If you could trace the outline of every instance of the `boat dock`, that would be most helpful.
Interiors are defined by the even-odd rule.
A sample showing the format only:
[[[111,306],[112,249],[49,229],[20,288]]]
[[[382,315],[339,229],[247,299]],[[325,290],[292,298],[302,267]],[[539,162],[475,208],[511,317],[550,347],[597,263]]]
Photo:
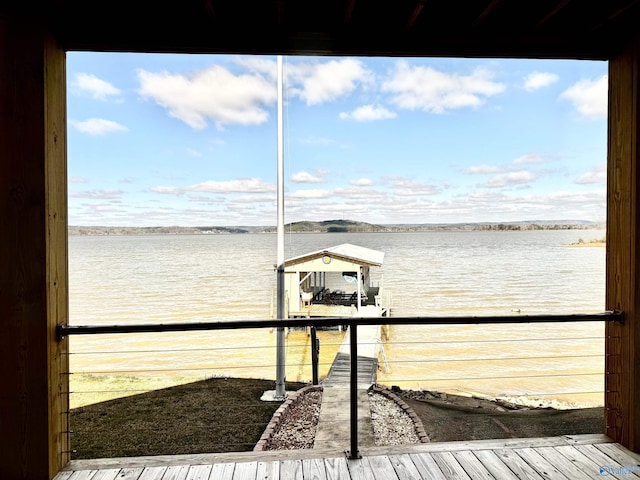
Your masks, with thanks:
[[[284,284],[285,290],[285,318],[337,318],[360,317],[383,317],[391,315],[391,293],[383,288],[381,268],[385,253],[352,244],[342,244],[285,260]],[[271,303],[271,317],[275,318],[277,292],[273,291]]]

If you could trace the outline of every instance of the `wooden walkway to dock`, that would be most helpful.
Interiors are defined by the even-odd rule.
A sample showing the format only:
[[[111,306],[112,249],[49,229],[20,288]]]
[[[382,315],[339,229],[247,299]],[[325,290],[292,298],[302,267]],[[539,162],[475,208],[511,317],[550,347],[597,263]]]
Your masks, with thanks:
[[[435,479],[533,480],[552,479],[564,480],[609,478],[623,479],[640,478],[640,455],[631,452],[602,435],[580,435],[531,439],[492,440],[423,444],[408,446],[367,448],[362,450],[362,459],[349,459],[339,451],[306,450],[171,456],[72,461],[54,480],[402,480]]]
[[[351,363],[349,330],[347,331],[342,345],[334,360],[327,376],[322,383],[323,387],[323,395],[319,419],[314,444],[314,449],[338,448],[345,450],[349,448],[350,442],[350,395]],[[374,446],[373,428],[368,395],[368,389],[376,382],[380,341],[380,326],[375,326],[358,327],[358,400],[358,445],[363,446]]]

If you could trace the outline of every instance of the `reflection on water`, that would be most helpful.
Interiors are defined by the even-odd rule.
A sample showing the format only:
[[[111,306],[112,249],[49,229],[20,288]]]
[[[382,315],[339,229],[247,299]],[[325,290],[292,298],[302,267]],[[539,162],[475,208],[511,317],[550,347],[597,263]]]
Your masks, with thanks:
[[[403,234],[300,234],[287,236],[287,257],[347,242],[386,252],[383,272],[373,272],[393,294],[394,316],[502,315],[601,312],[604,308],[604,248],[570,248],[566,244],[605,236],[603,231],[533,231],[529,232],[438,232]],[[263,235],[139,236],[71,237],[69,245],[70,269],[70,320],[72,324],[111,324],[155,322],[215,321],[268,318],[272,290],[275,285],[275,235]],[[406,326],[393,327],[384,350],[388,363],[378,380],[407,388],[443,389],[497,395],[547,395],[579,403],[602,404],[603,374],[603,324],[586,324],[428,327]],[[156,375],[179,372],[183,377],[230,376],[273,378],[275,370],[275,334],[267,329],[241,331],[90,336],[71,338],[71,371],[80,372]],[[307,381],[311,378],[309,337],[298,330],[287,337],[287,380]],[[321,332],[321,376],[325,374],[343,337],[338,332]]]

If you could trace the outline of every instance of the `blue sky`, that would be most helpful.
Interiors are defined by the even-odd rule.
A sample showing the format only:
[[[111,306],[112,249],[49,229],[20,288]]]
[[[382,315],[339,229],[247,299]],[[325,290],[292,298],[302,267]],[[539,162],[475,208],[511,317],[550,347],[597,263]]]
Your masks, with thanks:
[[[606,195],[607,62],[479,59],[300,57],[285,57],[285,221],[345,219],[384,224],[413,223],[501,222],[530,220],[604,220]],[[276,57],[99,53],[70,52],[67,65],[69,210],[69,225],[141,226],[270,225],[276,224],[276,100]]]

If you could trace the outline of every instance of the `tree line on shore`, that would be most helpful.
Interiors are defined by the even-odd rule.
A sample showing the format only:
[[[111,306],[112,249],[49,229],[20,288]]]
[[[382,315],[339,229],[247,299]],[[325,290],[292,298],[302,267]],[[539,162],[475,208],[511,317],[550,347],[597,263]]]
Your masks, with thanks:
[[[320,222],[303,221],[290,223],[285,226],[287,233],[348,233],[450,231],[517,231],[540,230],[567,230],[604,229],[606,225],[602,223],[583,221],[571,221],[553,222],[543,221],[464,223],[418,224],[381,225],[347,220],[329,220]],[[127,227],[99,226],[69,226],[69,235],[170,235],[229,234],[276,233],[276,226],[199,226],[195,227],[181,226]]]

